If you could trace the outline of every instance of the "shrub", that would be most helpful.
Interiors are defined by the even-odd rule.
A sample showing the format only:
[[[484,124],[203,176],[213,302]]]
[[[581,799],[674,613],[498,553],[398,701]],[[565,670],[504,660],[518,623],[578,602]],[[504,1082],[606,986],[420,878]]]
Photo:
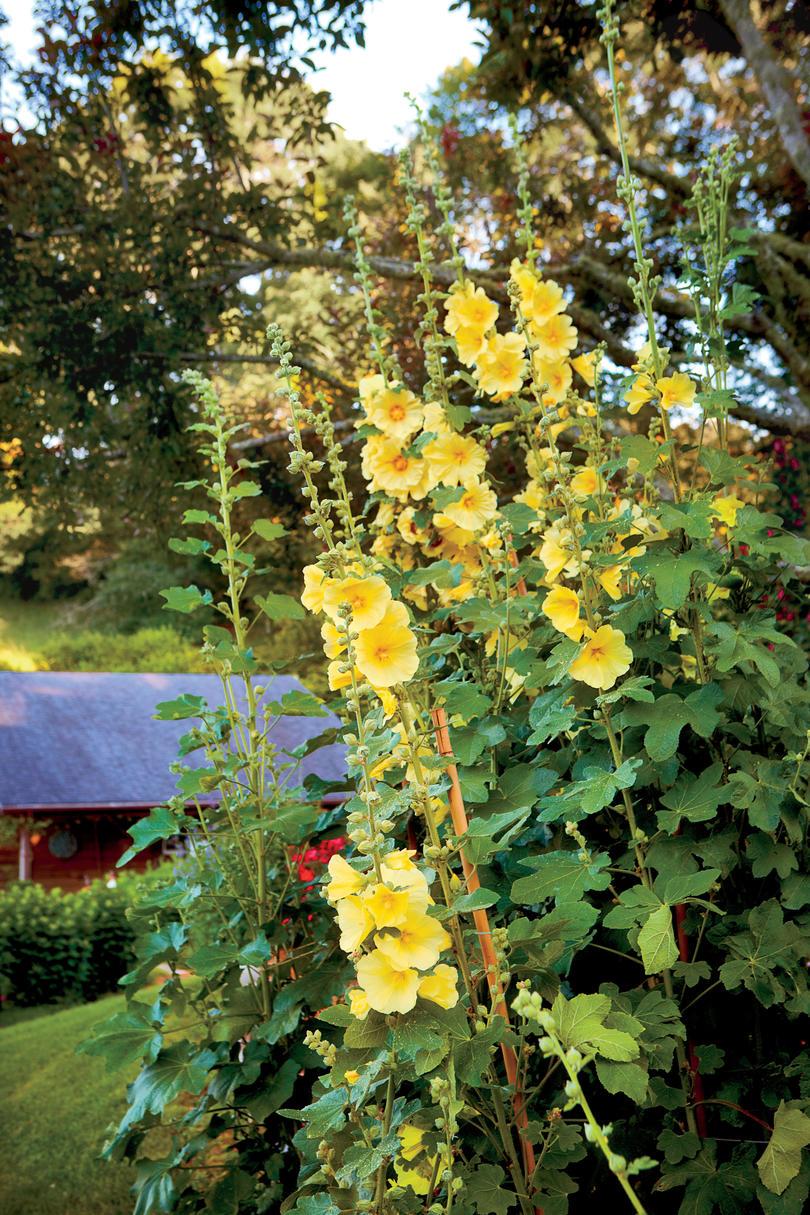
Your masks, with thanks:
[[[0,892],[0,992],[18,1006],[76,1001],[89,1001],[115,989],[134,959],[134,932],[127,915],[136,893],[158,879],[150,875],[125,876],[113,889],[100,880],[74,894],[55,889],[47,890],[34,882],[13,883]]]
[[[68,671],[154,672],[159,673],[191,672],[205,670],[198,647],[171,627],[164,626],[139,629],[132,633],[111,633],[93,630],[58,633],[50,637],[43,647],[42,656],[50,669]]]

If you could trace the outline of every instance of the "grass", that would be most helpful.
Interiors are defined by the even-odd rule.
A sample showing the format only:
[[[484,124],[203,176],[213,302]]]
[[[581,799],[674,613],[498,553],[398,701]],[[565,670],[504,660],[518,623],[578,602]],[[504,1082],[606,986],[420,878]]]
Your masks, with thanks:
[[[115,994],[88,1005],[57,1009],[24,1010],[25,1016],[0,1013],[0,1125],[5,1129],[0,1138],[0,1212],[10,1215],[129,1215],[134,1201],[130,1192],[135,1170],[123,1164],[108,1164],[98,1158],[109,1125],[118,1121],[125,1109],[124,1088],[128,1077],[121,1071],[107,1072],[103,1061],[95,1056],[75,1055],[75,1048],[97,1022],[125,1008],[124,998]]]
[[[65,605],[55,602],[24,601],[4,597],[0,601],[0,669],[22,671],[42,670],[44,665],[42,651],[50,634],[60,627],[60,617]]]

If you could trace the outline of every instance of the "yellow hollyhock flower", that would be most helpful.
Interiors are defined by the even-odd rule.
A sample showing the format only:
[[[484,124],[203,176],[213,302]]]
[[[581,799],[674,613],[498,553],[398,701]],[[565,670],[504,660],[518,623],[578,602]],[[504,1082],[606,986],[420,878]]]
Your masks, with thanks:
[[[599,488],[599,477],[597,471],[590,467],[585,467],[573,477],[570,483],[570,487],[575,496],[582,499],[591,496],[597,492]]]
[[[350,1011],[358,1020],[363,1020],[367,1017],[370,1007],[366,992],[358,987],[350,989],[348,993]]]
[[[411,913],[399,928],[397,933],[390,931],[375,934],[374,941],[376,946],[393,965],[402,968],[410,966],[420,970],[427,970],[437,962],[442,951],[450,947],[451,938],[438,921],[425,914]]]
[[[402,386],[386,388],[372,396],[364,406],[368,420],[382,432],[403,443],[421,428],[423,420],[423,409],[421,403],[412,392]]]
[[[338,619],[338,611],[341,606],[348,605],[351,609],[352,624],[359,630],[371,628],[380,623],[391,601],[390,590],[382,577],[374,575],[367,577],[352,576],[332,582],[325,592],[324,599],[324,610],[332,620]]]
[[[372,917],[376,928],[398,927],[406,921],[409,911],[409,896],[407,891],[393,889],[384,883],[377,882],[365,890],[363,894],[364,904],[367,910]]]
[[[480,477],[486,467],[486,452],[473,438],[454,432],[448,432],[431,441],[424,449],[424,455],[437,481],[448,486],[460,485]]]
[[[465,483],[463,496],[456,502],[450,504],[445,508],[444,515],[461,528],[473,533],[477,531],[497,515],[497,497],[493,490],[478,480]]]
[[[344,1072],[344,1079],[346,1083],[352,1086],[358,1082],[360,1078],[360,1072],[354,1069],[350,1069]]]
[[[324,651],[327,658],[332,659],[336,659],[346,650],[346,642],[343,635],[331,621],[327,620],[321,627],[321,634],[324,644]]]
[[[407,608],[401,602],[393,601],[388,604],[384,616],[374,627],[361,630],[355,643],[355,660],[358,669],[374,688],[386,688],[409,681],[418,669],[417,641],[410,627]]]
[[[572,561],[572,555],[566,546],[570,538],[567,533],[556,525],[552,525],[544,534],[542,543],[538,554],[541,561],[546,568],[548,581],[555,581],[566,567]]]
[[[380,701],[382,706],[384,715],[386,719],[390,718],[398,709],[398,704],[396,696],[388,689],[384,688],[371,688]]]
[[[521,502],[528,506],[532,509],[538,511],[542,510],[547,500],[548,495],[544,488],[535,480],[531,479],[520,493],[515,495],[515,501]]]
[[[554,280],[547,280],[539,279],[536,283],[530,299],[527,299],[523,311],[526,318],[537,326],[541,326],[564,311],[565,305],[563,290]]]
[[[385,382],[381,373],[371,373],[359,379],[358,390],[361,403],[365,406],[366,402],[385,389]]]
[[[735,527],[738,511],[746,504],[733,494],[732,495],[720,496],[715,498],[712,503],[712,514],[728,527]]]
[[[422,544],[427,538],[427,532],[415,522],[415,511],[413,507],[406,507],[400,514],[397,520],[397,530],[408,545]]]
[[[397,849],[387,854],[383,859],[383,863],[391,870],[405,872],[419,872],[418,867],[414,864],[413,857],[417,855],[416,850],[404,849]]]
[[[629,670],[633,657],[632,652],[626,644],[624,634],[610,625],[602,625],[587,641],[570,667],[570,673],[574,679],[584,682],[590,686],[603,691],[612,687],[618,678]]]
[[[604,569],[597,575],[599,583],[612,600],[617,601],[622,597],[621,582],[623,575],[623,568],[619,565],[614,565]]]
[[[555,629],[575,641],[581,638],[583,630],[583,624],[580,618],[580,601],[576,592],[568,588],[558,586],[553,588],[545,598],[542,605],[542,611],[549,619]]]
[[[397,891],[406,893],[409,900],[409,912],[425,912],[428,906],[433,902],[425,875],[416,867],[409,869],[390,868],[387,862],[387,857],[381,865],[381,873],[385,884]]]
[[[348,686],[352,683],[351,671],[345,671],[341,669],[344,665],[343,659],[339,658],[331,661],[328,665],[327,670],[328,686],[331,691],[339,691]]]
[[[466,327],[461,327],[454,336],[458,358],[463,365],[469,367],[473,366],[486,345],[486,338],[482,330]]]
[[[696,392],[696,384],[684,373],[676,373],[671,376],[660,378],[655,382],[655,387],[661,395],[659,404],[662,409],[668,410],[676,406],[685,408],[693,405]]]
[[[537,345],[537,356],[544,362],[558,362],[566,358],[575,347],[577,339],[577,331],[569,316],[565,312],[550,316],[540,324],[533,324],[531,328],[532,335]]]
[[[566,361],[546,362],[539,358],[536,351],[533,357],[533,366],[538,383],[546,386],[543,390],[543,400],[545,404],[557,404],[565,397],[572,383],[572,376],[571,365]]]
[[[474,532],[460,526],[445,512],[437,512],[432,519],[433,526],[438,534],[439,540],[438,547],[441,553],[450,559],[454,559],[457,555],[456,551],[474,542]],[[438,555],[434,545],[432,555]]]
[[[476,360],[476,369],[479,386],[482,391],[492,395],[504,394],[509,395],[519,392],[527,369],[527,362],[524,356],[525,340],[522,334],[512,332],[505,334],[494,334],[486,343]]]
[[[353,895],[339,901],[337,905],[337,919],[341,934],[340,939],[340,948],[348,954],[353,953],[362,943],[374,927],[374,920],[359,896]]]
[[[319,613],[323,611],[323,604],[325,592],[330,582],[326,577],[322,569],[316,565],[308,565],[303,568],[304,590],[301,596],[301,602],[306,609],[314,613]]]
[[[340,900],[355,895],[365,887],[367,879],[353,868],[341,855],[335,854],[330,858],[327,868],[331,880],[325,888],[325,898],[331,903],[336,903]]]
[[[476,330],[482,334],[494,326],[498,316],[499,306],[488,298],[483,288],[474,286],[469,280],[462,284],[454,284],[446,304],[446,314],[444,326],[447,333],[454,336],[461,329]]]
[[[437,435],[451,433],[451,429],[444,408],[437,402],[429,402],[424,406],[423,415],[423,424],[422,428],[425,433],[433,433]]]
[[[653,385],[651,377],[645,374],[638,375],[629,390],[625,393],[623,398],[627,403],[628,413],[634,415],[638,413],[640,409],[652,399],[653,393]]]
[[[363,474],[370,483],[373,490],[380,490],[400,500],[405,500],[413,489],[418,487],[425,471],[423,463],[419,458],[404,451],[398,443],[387,435],[374,435],[366,441],[361,463]]]
[[[573,368],[581,377],[589,387],[593,387],[595,382],[595,373],[596,351],[590,351],[579,356],[572,360],[571,364]]]
[[[458,975],[456,968],[445,964],[439,964],[432,973],[422,978],[418,985],[418,992],[419,996],[435,1003],[446,1009],[454,1007],[458,1001],[457,981]]]
[[[380,950],[376,949],[360,958],[357,965],[357,976],[366,994],[370,1008],[384,1014],[405,1013],[411,1010],[415,1005],[420,984],[418,972],[411,968],[396,968]]]

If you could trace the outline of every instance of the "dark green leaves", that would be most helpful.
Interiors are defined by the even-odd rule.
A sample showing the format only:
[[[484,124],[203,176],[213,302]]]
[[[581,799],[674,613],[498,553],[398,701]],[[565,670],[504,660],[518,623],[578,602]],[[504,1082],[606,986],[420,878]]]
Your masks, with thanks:
[[[521,863],[533,869],[532,875],[519,878],[513,884],[511,896],[514,901],[521,904],[537,904],[552,896],[558,903],[575,902],[590,890],[604,891],[609,885],[610,877],[606,871],[611,862],[607,854],[585,857],[578,852],[555,851],[539,855]]]
[[[722,765],[718,763],[711,766],[697,777],[685,773],[668,792],[660,798],[661,804],[668,809],[657,813],[658,826],[669,833],[674,833],[683,819],[692,822],[708,821],[714,817],[720,804],[728,801],[728,790],[719,783],[722,772]]]
[[[107,1068],[111,1070],[144,1058],[150,1063],[154,1061],[162,1044],[162,1036],[145,1016],[132,1009],[116,1015],[95,1027],[92,1037],[83,1041],[77,1049],[79,1053],[101,1056],[106,1060]]]
[[[782,1100],[774,1116],[774,1130],[767,1147],[757,1162],[757,1168],[762,1182],[772,1193],[781,1194],[798,1174],[802,1163],[802,1149],[810,1144],[810,1119],[799,1108],[786,1106]]]
[[[718,708],[723,698],[722,688],[715,684],[709,684],[683,698],[674,693],[667,693],[657,699],[653,705],[631,705],[624,710],[624,718],[628,723],[646,726],[644,746],[651,759],[658,763],[676,754],[682,729],[688,725],[703,738],[709,738],[721,721]]]

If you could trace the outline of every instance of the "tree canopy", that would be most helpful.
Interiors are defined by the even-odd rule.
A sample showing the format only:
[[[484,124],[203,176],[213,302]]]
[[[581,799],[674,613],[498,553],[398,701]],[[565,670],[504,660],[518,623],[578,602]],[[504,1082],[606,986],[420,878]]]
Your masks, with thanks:
[[[96,510],[128,531],[160,529],[174,481],[193,475],[194,457],[183,431],[192,407],[179,374],[184,366],[209,364],[226,381],[226,398],[256,446],[285,423],[263,337],[268,320],[280,317],[295,340],[305,389],[325,393],[349,417],[365,354],[356,322],[361,308],[341,204],[346,193],[357,196],[373,273],[406,320],[419,287],[414,248],[404,226],[401,199],[387,188],[398,172],[396,162],[337,137],[325,120],[326,96],[305,83],[311,51],[362,41],[363,0],[322,0],[316,3],[79,3],[52,0],[39,6],[39,45],[35,65],[21,68],[5,53],[7,89],[0,138],[0,321],[0,440],[5,446],[9,493],[73,526]],[[763,5],[760,19],[746,0],[725,0],[673,9],[657,0],[632,0],[625,6],[624,86],[632,95],[631,168],[647,188],[644,218],[663,284],[656,303],[676,362],[690,359],[695,336],[672,229],[695,227],[688,200],[696,166],[734,133],[747,166],[734,203],[734,222],[751,247],[739,280],[740,308],[729,318],[737,417],[779,434],[810,435],[810,246],[806,237],[810,144],[798,82],[809,44],[806,12],[785,0]],[[615,368],[634,362],[638,330],[614,190],[618,158],[606,83],[601,73],[596,4],[586,1],[505,6],[493,0],[468,0],[466,7],[485,35],[480,65],[451,64],[431,99],[429,122],[447,172],[469,266],[497,297],[517,243],[508,113],[516,113],[530,155],[530,181],[544,271],[577,293],[572,315],[586,342],[604,341]],[[390,337],[406,373],[419,362],[406,325],[392,321]],[[432,207],[432,173],[419,136],[412,147]],[[436,281],[452,280],[437,248]],[[285,479],[271,467],[281,498]]]

